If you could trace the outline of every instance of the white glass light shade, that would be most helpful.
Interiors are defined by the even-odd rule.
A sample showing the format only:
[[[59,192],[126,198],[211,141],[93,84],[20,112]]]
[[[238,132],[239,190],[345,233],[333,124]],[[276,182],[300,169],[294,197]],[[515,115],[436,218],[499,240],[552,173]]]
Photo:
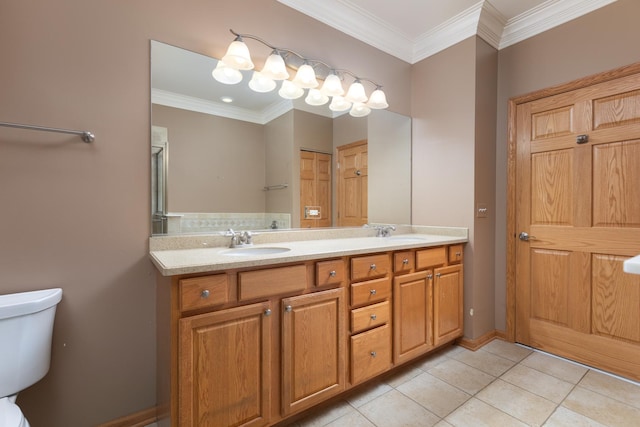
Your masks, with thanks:
[[[388,107],[388,102],[387,104],[385,93],[381,89],[377,89],[370,95],[368,103],[367,101],[367,106],[373,109],[384,109]]]
[[[364,88],[362,84],[358,79],[351,84],[345,97],[349,101],[355,103],[362,103],[366,102],[368,98],[367,97]]]
[[[278,93],[282,98],[289,99],[295,99],[299,98],[304,95],[304,90],[288,80],[283,80],[282,85]]]
[[[239,38],[236,38],[229,46],[225,55],[222,59],[227,65],[238,70],[249,70],[254,68],[254,65],[251,59],[248,48],[244,42]]]
[[[349,110],[352,106],[352,103],[346,100],[344,97],[340,96],[334,96],[330,105],[329,104],[329,109],[333,111],[338,112]]]
[[[329,97],[323,94],[320,90],[316,89],[309,89],[305,102],[310,105],[316,106],[323,105],[327,103],[329,99]]]
[[[293,83],[302,88],[316,88],[319,84],[316,78],[314,68],[308,64],[302,64],[298,70],[293,80]]]
[[[363,103],[355,102],[357,103],[354,103],[349,113],[351,116],[356,117],[363,117],[369,115],[371,111],[371,109]]]
[[[322,93],[328,96],[340,96],[344,95],[344,90],[342,86],[342,83],[339,77],[335,74],[329,74],[326,78],[321,89]]]
[[[249,83],[249,87],[254,91],[263,93],[265,92],[269,92],[275,89],[276,85],[275,81],[263,75],[259,71],[254,71],[252,78]]]
[[[228,84],[236,84],[240,82],[243,78],[242,73],[238,70],[227,65],[222,61],[218,61],[218,62],[215,68],[212,72],[214,79],[221,83]]]
[[[261,72],[263,76],[270,78],[274,80],[284,80],[289,78],[289,74],[286,68],[286,65],[281,55],[274,51],[267,59]]]

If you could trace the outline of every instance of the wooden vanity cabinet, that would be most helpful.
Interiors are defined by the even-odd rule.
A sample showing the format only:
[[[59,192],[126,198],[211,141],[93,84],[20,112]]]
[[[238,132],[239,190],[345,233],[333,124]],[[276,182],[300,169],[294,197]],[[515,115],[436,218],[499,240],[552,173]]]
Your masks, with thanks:
[[[434,291],[434,345],[436,346],[453,340],[463,335],[463,270],[461,264],[444,267],[434,269],[433,293]]]
[[[405,362],[425,353],[434,347],[433,336],[433,318],[432,271],[428,270],[401,275],[394,278],[394,289],[393,293],[394,309],[394,363],[398,364]]]

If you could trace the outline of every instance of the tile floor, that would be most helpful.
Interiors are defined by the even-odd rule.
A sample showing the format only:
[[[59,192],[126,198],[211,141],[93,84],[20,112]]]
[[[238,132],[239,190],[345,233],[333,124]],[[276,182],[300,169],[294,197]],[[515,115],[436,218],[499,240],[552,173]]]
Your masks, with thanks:
[[[527,426],[618,426],[625,427],[640,426],[640,384],[631,382],[558,358],[501,340],[495,340],[474,352],[454,345],[377,381],[327,408],[311,413],[301,420],[293,423],[289,427],[398,427]]]

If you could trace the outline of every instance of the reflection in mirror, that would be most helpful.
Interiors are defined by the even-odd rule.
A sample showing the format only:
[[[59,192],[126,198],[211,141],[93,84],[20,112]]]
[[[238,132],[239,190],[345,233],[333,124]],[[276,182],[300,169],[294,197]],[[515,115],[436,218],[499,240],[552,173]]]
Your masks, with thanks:
[[[357,119],[346,114],[333,117],[327,108],[309,106],[299,100],[284,100],[275,93],[256,93],[246,88],[249,76],[237,85],[224,85],[214,80],[211,73],[217,63],[215,59],[176,47],[151,41],[152,85],[152,234],[170,234],[225,231],[229,228],[259,230],[340,225],[351,200],[338,195],[346,187],[339,182],[338,148],[364,140],[367,146],[366,165],[368,172],[360,184],[365,190],[362,209],[368,222],[410,224],[411,134],[410,118],[385,110],[374,110],[370,116]],[[233,102],[222,101],[229,96]]]

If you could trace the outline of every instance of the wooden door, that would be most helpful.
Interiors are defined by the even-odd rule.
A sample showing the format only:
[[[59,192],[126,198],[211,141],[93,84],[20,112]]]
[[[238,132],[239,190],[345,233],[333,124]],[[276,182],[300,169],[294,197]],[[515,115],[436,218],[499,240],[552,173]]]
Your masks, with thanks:
[[[331,190],[331,166],[332,158],[330,154],[320,153],[301,150],[300,155],[300,223],[302,228],[317,227],[329,227],[332,225]]]
[[[394,363],[398,364],[414,358],[419,355],[424,353],[433,347],[432,326],[433,309],[432,280],[433,275],[431,270],[401,275],[394,278],[393,302],[394,306],[394,320],[393,324],[394,332]]]
[[[632,75],[520,104],[516,109],[516,132],[515,277],[516,283],[515,336],[517,341],[640,381],[640,278],[622,273],[623,260],[640,252],[640,75]]]
[[[305,295],[282,299],[282,411],[284,416],[308,408],[344,390],[346,382],[345,369],[345,343],[346,337],[344,287]]]
[[[368,145],[366,140],[365,140],[338,147],[338,207],[337,212],[339,226],[359,226],[368,223]]]
[[[271,319],[268,302],[235,308],[180,319],[179,375],[179,426],[184,427],[210,427],[233,426],[254,427],[267,425],[269,421],[271,368],[270,361],[271,341],[270,337]]]
[[[434,269],[433,296],[433,305],[434,345],[437,346],[462,336],[463,332],[463,308],[464,304],[463,295],[463,270],[461,264]]]

